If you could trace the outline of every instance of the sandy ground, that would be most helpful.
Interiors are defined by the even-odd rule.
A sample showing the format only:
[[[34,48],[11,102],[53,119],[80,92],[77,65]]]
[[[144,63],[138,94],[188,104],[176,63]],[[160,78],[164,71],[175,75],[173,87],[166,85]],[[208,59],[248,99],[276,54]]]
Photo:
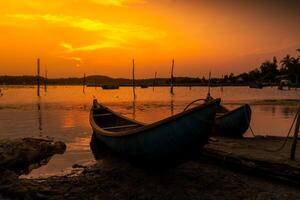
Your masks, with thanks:
[[[108,200],[113,199],[191,199],[280,199],[300,199],[299,187],[287,185],[275,181],[249,175],[239,172],[230,170],[206,161],[191,161],[171,169],[158,171],[149,169],[148,170],[142,169],[122,160],[112,158],[100,161],[95,165],[87,168],[78,176],[51,177],[44,180],[20,180],[19,187],[13,187],[9,193],[9,196],[21,199],[104,199]]]

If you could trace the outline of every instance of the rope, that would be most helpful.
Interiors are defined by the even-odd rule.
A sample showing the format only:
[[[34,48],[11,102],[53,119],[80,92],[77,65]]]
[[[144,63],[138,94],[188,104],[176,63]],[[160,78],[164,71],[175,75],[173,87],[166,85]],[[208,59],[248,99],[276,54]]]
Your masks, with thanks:
[[[273,150],[269,149],[264,149],[265,151],[272,152],[277,152],[282,150],[285,146],[289,137],[293,127],[296,121],[296,120],[300,113],[299,108],[294,118],[290,128],[285,139],[285,140],[282,145],[278,148]]]
[[[203,101],[207,100],[205,99],[197,99],[193,101],[187,105],[184,109],[185,112],[190,106],[196,102],[204,100]]]
[[[293,121],[291,125],[283,143],[279,148],[273,150],[267,149],[262,149],[269,152],[277,152],[282,150],[285,146],[289,137],[293,127],[299,114],[300,114],[300,111],[299,108],[295,116],[294,117]],[[253,130],[250,124],[250,121],[246,113],[245,113],[247,118],[248,124],[249,122],[249,128],[251,133],[255,138],[256,136],[256,135]]]
[[[256,135],[253,130],[251,126],[250,120],[246,112],[244,112],[244,113],[246,117],[246,119],[249,125],[249,130],[250,128],[251,134],[254,136],[252,137],[256,137]]]

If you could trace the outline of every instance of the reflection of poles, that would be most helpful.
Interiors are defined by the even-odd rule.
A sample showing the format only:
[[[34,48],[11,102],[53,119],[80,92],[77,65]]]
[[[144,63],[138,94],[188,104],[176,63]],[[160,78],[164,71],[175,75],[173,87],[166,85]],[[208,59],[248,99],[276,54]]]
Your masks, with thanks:
[[[171,85],[170,92],[173,96],[174,93],[173,88],[173,80],[174,82],[173,78],[174,79],[173,75],[174,69],[174,58],[172,61],[171,75]]]
[[[132,65],[133,63],[132,74],[132,83],[133,93],[133,97],[136,98],[135,89],[135,62],[133,58]]]
[[[155,72],[155,74],[153,82],[153,92],[156,84],[156,82],[157,72]]]
[[[209,72],[209,77],[208,88],[208,92],[207,96],[210,96],[210,92],[211,82],[211,72]]]
[[[174,100],[172,95],[170,103],[170,108],[171,114],[173,117],[174,113]]]
[[[293,141],[292,145],[290,158],[291,160],[295,160],[295,153],[297,145],[298,139],[299,130],[300,124],[300,108],[299,106],[296,116],[297,114],[297,121],[295,126],[294,133]]]
[[[42,115],[41,102],[40,104],[41,99],[42,98],[38,97],[37,105],[38,113],[37,112],[38,116],[38,126],[39,134],[41,137],[42,133]]]
[[[47,68],[45,71],[44,87],[44,91],[46,94],[47,90]]]
[[[222,77],[221,82],[221,86],[220,89],[222,93],[223,91],[223,74]]]
[[[132,117],[135,121],[136,117],[136,98],[133,98],[132,107],[133,111],[132,113]]]
[[[39,98],[40,94],[40,60],[38,57],[37,62],[37,95]]]
[[[86,74],[84,72],[83,83],[83,93],[85,93],[86,79]]]

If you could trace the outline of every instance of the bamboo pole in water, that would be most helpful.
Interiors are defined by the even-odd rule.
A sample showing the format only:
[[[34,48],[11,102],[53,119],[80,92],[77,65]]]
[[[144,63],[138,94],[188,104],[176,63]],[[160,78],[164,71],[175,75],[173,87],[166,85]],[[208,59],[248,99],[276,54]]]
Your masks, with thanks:
[[[298,139],[299,130],[300,124],[300,108],[299,106],[297,113],[297,121],[295,126],[294,133],[293,141],[292,145],[290,158],[291,160],[295,160],[295,155]]]
[[[37,95],[39,98],[40,94],[40,60],[38,57],[37,62]]]
[[[171,75],[171,85],[170,92],[173,96],[174,92],[173,89],[173,85],[174,81],[173,83],[174,79],[173,81],[174,77],[173,75],[174,71],[174,58],[172,61]]]
[[[135,62],[133,58],[132,65],[133,63],[132,74],[132,82],[133,94],[134,98],[136,98],[135,89]]]

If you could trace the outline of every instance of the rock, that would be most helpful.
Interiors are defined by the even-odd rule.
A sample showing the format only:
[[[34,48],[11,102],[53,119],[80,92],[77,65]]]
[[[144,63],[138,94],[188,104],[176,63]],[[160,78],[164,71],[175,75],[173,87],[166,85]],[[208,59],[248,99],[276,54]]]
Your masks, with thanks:
[[[55,154],[63,154],[65,152],[66,148],[66,144],[60,141],[58,141],[54,143],[55,149],[54,150]]]
[[[22,138],[24,139],[2,140],[0,142],[0,169],[10,170],[14,172],[19,175],[31,169],[30,166],[34,164],[38,164],[38,167],[41,163],[45,164],[41,161],[49,160],[52,155],[57,154],[63,154],[66,149],[66,145],[62,142],[54,142],[53,140],[49,140],[36,138]]]

